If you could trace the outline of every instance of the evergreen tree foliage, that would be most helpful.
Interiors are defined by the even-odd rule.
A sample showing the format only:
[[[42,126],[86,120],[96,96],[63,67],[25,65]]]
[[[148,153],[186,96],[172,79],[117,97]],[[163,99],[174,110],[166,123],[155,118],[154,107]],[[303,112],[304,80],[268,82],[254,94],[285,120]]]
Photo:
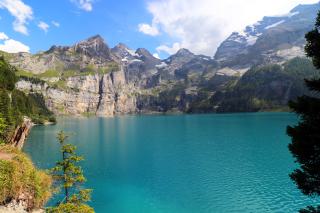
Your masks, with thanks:
[[[3,118],[1,114],[0,115],[0,144],[3,143],[4,143],[5,139],[5,134],[4,134],[7,127],[7,125],[4,118]]]
[[[65,144],[68,137],[63,131],[58,133],[57,138],[60,144],[61,148],[62,160],[57,162],[55,167],[52,169],[52,173],[53,177],[57,182],[62,184],[62,188],[64,189],[64,198],[62,202],[58,204],[58,206],[51,208],[49,208],[48,212],[94,212],[92,208],[86,205],[86,202],[90,201],[91,189],[80,189],[81,184],[83,184],[86,180],[83,174],[81,167],[77,165],[77,164],[84,159],[76,154],[76,146],[69,144]],[[83,210],[86,209],[86,211]]]
[[[1,118],[3,118],[6,127],[4,131],[0,135],[0,140],[9,142],[16,127],[21,124],[24,116],[30,117],[34,123],[43,124],[45,121],[56,122],[54,115],[47,108],[44,101],[44,97],[40,94],[34,93],[25,94],[25,93],[14,88],[18,78],[16,75],[16,68],[7,63],[4,58],[0,56],[0,110]]]
[[[292,141],[289,145],[289,149],[295,158],[296,162],[300,164],[300,168],[296,169],[290,176],[302,193],[308,196],[320,196],[320,100],[319,96],[320,90],[320,79],[305,80],[308,88],[312,91],[313,95],[299,97],[297,101],[289,103],[290,108],[299,115],[300,120],[297,126],[288,127],[287,132],[290,137],[291,135]],[[305,48],[307,55],[312,59],[314,66],[318,69],[320,69],[320,12],[319,12],[314,29],[308,33],[306,35],[307,44]],[[300,210],[301,213],[320,213],[320,206],[316,207],[310,207]]]
[[[3,89],[11,91],[15,88],[15,83],[16,83],[18,79],[15,74],[16,70],[16,68],[12,66],[7,63],[6,62],[2,56],[0,56],[0,71],[1,69],[0,76],[0,89]]]

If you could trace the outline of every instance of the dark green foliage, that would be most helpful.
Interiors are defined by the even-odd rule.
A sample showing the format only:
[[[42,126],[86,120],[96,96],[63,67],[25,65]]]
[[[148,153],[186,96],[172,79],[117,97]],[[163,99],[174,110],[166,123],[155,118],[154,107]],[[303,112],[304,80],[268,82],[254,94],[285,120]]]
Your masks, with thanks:
[[[22,81],[23,80],[33,83],[31,84],[37,84],[44,85],[46,82],[45,81],[38,78],[34,77],[21,76],[19,77]]]
[[[15,88],[15,84],[17,80],[17,78],[15,74],[16,70],[15,68],[7,63],[6,62],[2,56],[0,56],[0,89],[3,89],[11,91],[12,90]]]
[[[56,207],[51,207],[46,210],[46,212],[51,213],[94,213],[94,209],[89,206],[85,204],[78,205],[71,203],[63,203]]]
[[[6,90],[1,90],[0,88],[0,112],[4,118],[5,118],[6,122],[10,124],[11,108],[11,103],[10,99],[9,94]]]
[[[320,34],[319,30],[320,26],[320,13],[319,11],[318,16],[316,22],[315,27],[313,30],[306,34],[306,37],[307,43],[305,47],[305,50],[307,54],[307,56],[311,57],[315,66],[318,68],[320,68]]]
[[[5,142],[5,138],[2,138],[2,137],[4,134],[7,128],[7,125],[5,120],[1,114],[0,115],[0,145]]]
[[[292,142],[289,145],[289,149],[300,167],[293,172],[290,176],[302,193],[308,196],[320,196],[320,120],[320,100],[319,96],[320,88],[320,79],[315,79],[311,80],[306,80],[306,84],[309,89],[313,91],[312,96],[305,95],[297,99],[297,101],[289,103],[290,108],[299,115],[300,120],[297,126],[290,127],[287,128],[287,133],[292,138]],[[308,56],[311,57],[315,67],[320,69],[320,36],[319,32],[320,22],[320,13],[319,13],[316,24],[315,29],[306,35],[307,43],[305,50],[306,50]],[[302,213],[316,213],[320,212],[320,206],[316,207],[308,207],[305,209],[299,211]]]
[[[314,207],[310,206],[305,209],[302,209],[298,212],[301,213],[320,213],[320,206]]]
[[[254,67],[247,71],[242,77],[238,76],[233,76],[215,75],[209,79],[201,78],[200,82],[194,82],[188,78],[174,83],[168,82],[165,88],[161,88],[152,95],[142,95],[138,96],[138,108],[142,110],[147,109],[151,111],[165,112],[180,111],[190,113],[201,113],[216,112],[220,113],[229,112],[246,112],[269,111],[289,111],[287,104],[289,100],[295,100],[299,96],[311,93],[302,81],[306,78],[312,79],[320,76],[310,60],[305,58],[295,58],[281,65],[274,64]]]
[[[303,83],[303,79],[308,78],[315,78],[318,74],[315,67],[312,64],[310,60],[301,58],[295,58],[286,63],[282,66],[278,65],[270,65],[259,67],[255,67],[246,72],[242,77],[235,85],[236,86],[229,88],[224,94],[218,93],[213,97],[214,101],[219,105],[218,112],[252,112],[279,109],[286,109],[285,107],[289,100],[294,100],[299,96],[310,93]]]
[[[11,136],[15,129],[22,121],[23,116],[27,116],[31,118],[33,122],[38,124],[42,124],[46,121],[55,122],[55,119],[52,113],[47,108],[45,105],[43,96],[39,94],[33,93],[26,94],[21,91],[15,89],[15,84],[17,80],[15,73],[16,69],[10,65],[4,60],[0,56],[0,112],[1,116],[4,120],[6,125],[6,129],[0,135],[0,140],[9,141]]]
[[[11,95],[12,95],[12,103],[13,109],[18,115],[31,117],[30,118],[34,121],[32,122],[39,124],[43,124],[45,121],[54,120],[53,117],[54,119],[53,113],[48,110],[45,105],[44,99],[42,95],[42,94],[35,93],[31,93],[27,95],[24,93],[20,91],[16,90],[14,90]]]
[[[84,183],[86,180],[83,174],[81,167],[77,165],[83,158],[75,153],[76,146],[70,144],[66,144],[67,137],[62,131],[58,133],[57,138],[60,144],[61,148],[62,160],[57,162],[55,167],[52,170],[52,175],[57,183],[61,183],[64,190],[64,200],[57,205],[57,207],[49,208],[48,212],[83,212],[79,209],[86,208],[91,209],[89,212],[93,212],[91,208],[86,205],[86,202],[90,201],[90,195],[92,190],[88,189],[79,189],[80,185]]]

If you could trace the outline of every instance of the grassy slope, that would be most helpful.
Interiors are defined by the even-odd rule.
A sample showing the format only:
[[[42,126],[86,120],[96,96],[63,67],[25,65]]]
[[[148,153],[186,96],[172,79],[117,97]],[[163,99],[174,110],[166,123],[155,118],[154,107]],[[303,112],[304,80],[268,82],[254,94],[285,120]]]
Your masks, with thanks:
[[[24,196],[26,200],[28,209],[32,209],[39,208],[43,207],[48,200],[51,196],[51,185],[52,181],[50,176],[43,171],[37,170],[28,157],[23,153],[12,147],[4,145],[0,145],[0,205],[4,205],[8,203],[13,200],[17,200],[21,199],[21,196]]]

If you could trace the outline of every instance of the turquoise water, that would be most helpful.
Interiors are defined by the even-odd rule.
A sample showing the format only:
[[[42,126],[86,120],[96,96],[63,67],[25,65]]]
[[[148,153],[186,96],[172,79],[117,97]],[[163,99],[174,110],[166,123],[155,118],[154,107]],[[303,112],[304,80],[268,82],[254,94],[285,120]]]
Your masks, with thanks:
[[[166,116],[128,116],[112,118],[60,118],[57,126],[38,126],[33,129],[24,149],[32,158],[37,166],[41,168],[50,168],[59,157],[59,147],[55,137],[59,130],[74,133],[70,141],[77,145],[79,154],[83,155],[86,160],[82,165],[88,180],[86,186],[93,189],[93,200],[90,204],[95,208],[96,212],[121,213],[194,213],[211,212],[224,213],[293,212],[314,202],[300,193],[287,175],[296,167],[287,148],[289,140],[285,133],[286,125],[295,123],[297,119],[294,115],[285,113],[256,113],[254,114],[192,115]]]

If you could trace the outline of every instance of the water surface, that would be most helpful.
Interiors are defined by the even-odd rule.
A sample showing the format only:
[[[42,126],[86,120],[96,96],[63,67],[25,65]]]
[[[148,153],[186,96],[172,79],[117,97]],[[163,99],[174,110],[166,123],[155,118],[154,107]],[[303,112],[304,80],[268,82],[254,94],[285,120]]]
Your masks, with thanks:
[[[213,212],[222,213],[241,212],[245,213],[274,212],[295,212],[299,209],[308,205],[313,204],[312,200],[302,195],[287,176],[295,167],[293,160],[287,148],[290,139],[286,136],[285,131],[287,125],[296,123],[297,119],[294,115],[285,113],[255,113],[253,114],[193,115],[165,116],[128,116],[112,118],[59,118],[57,126],[36,126],[32,131],[24,149],[32,158],[37,166],[41,168],[51,168],[59,157],[59,146],[55,138],[58,130],[73,133],[70,142],[78,146],[78,152],[85,157],[86,161],[82,163],[88,181],[85,186],[93,189],[92,205],[97,212],[120,213],[192,213]]]

